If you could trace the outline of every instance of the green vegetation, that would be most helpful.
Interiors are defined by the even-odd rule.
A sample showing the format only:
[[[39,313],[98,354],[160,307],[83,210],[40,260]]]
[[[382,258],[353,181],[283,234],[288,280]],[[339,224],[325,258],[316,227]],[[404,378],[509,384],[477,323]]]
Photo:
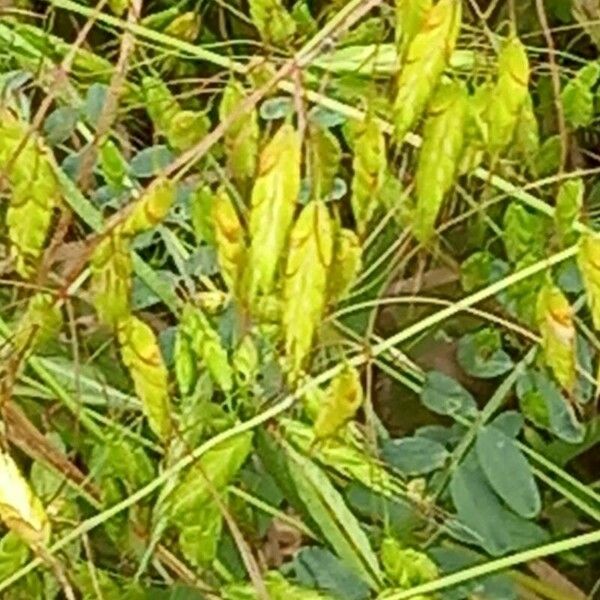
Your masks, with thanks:
[[[426,600],[585,599],[599,592],[598,386],[600,369],[600,176],[598,152],[600,9],[588,0],[177,0],[12,0],[0,3],[0,114],[1,272],[0,598],[23,599]]]

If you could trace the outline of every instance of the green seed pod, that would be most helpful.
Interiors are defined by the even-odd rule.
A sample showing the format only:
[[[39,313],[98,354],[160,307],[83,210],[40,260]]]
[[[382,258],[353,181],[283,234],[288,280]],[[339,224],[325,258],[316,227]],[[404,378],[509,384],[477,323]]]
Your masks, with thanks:
[[[352,367],[348,367],[334,378],[327,389],[325,399],[320,409],[314,424],[314,431],[316,439],[322,439],[333,437],[353,418],[363,402],[363,392],[358,371]]]
[[[329,275],[327,296],[329,303],[334,304],[344,298],[352,286],[360,270],[362,262],[361,257],[362,251],[359,239],[353,231],[348,229],[343,228],[338,231],[335,239],[332,265]]]
[[[114,329],[121,320],[129,316],[131,309],[132,276],[133,268],[129,242],[122,236],[113,233],[109,235],[97,246],[92,255],[90,263],[91,275],[91,287],[94,305],[100,321]]]
[[[422,114],[444,70],[448,66],[450,57],[454,49],[461,24],[461,2],[454,0],[440,0],[428,13],[421,28],[409,45],[405,63],[398,77],[398,89],[394,103],[393,113],[396,141],[402,142],[406,134],[416,123]]]
[[[226,132],[224,138],[227,157],[227,165],[234,179],[239,183],[254,177],[257,163],[259,134],[258,115],[256,107],[249,111],[242,111]],[[223,121],[237,111],[246,97],[246,93],[242,85],[235,80],[231,80],[225,88],[219,109],[219,118]]]
[[[296,33],[296,24],[293,18],[286,10],[280,0],[249,0],[250,16],[254,24],[258,30],[262,39],[266,42],[272,43],[276,45],[280,45],[288,41]]]
[[[435,223],[445,196],[454,183],[463,149],[464,131],[468,103],[466,89],[456,82],[440,86],[431,102],[429,113],[424,129],[422,146],[420,151],[415,183],[416,195],[416,205],[413,226],[413,233],[420,242],[425,243],[430,239],[434,232]]]
[[[340,145],[336,137],[327,129],[316,126],[311,126],[308,131],[307,146],[307,167],[310,181],[311,197],[315,200],[324,200],[329,196],[333,188],[334,179],[339,169],[342,153]]]
[[[359,235],[364,235],[371,220],[380,202],[380,193],[385,181],[387,162],[386,149],[384,135],[378,122],[370,118],[363,122],[354,122],[351,126],[350,135],[354,152],[353,167],[352,194],[351,203]]]
[[[272,291],[276,272],[288,237],[300,188],[300,145],[298,135],[291,125],[283,125],[261,153],[259,167],[259,172],[252,191],[250,218],[250,246],[247,272],[249,277],[248,292],[251,301],[255,300],[259,294],[267,294]]]
[[[159,224],[167,215],[175,199],[176,191],[176,185],[167,179],[163,178],[159,178],[154,181],[143,194],[134,204],[131,211],[118,228],[120,235],[127,236],[133,236],[153,228]]]
[[[421,29],[433,5],[433,0],[396,0],[396,21],[395,25],[396,39],[396,44],[398,51],[398,56],[403,60],[410,44],[414,38]]]
[[[566,391],[571,392],[576,381],[576,332],[573,320],[573,311],[567,299],[558,287],[551,285],[546,285],[540,290],[537,301],[537,320],[542,338],[542,347],[546,364],[551,368],[557,380]]]
[[[194,354],[207,368],[213,380],[222,391],[229,392],[233,387],[233,370],[230,364],[226,349],[222,345],[218,332],[214,329],[210,321],[202,310],[191,304],[186,304],[183,310],[180,322],[178,334],[186,337],[189,341],[189,346]]]
[[[23,278],[29,278],[34,274],[48,235],[54,209],[60,201],[61,193],[53,168],[53,156],[36,134],[29,135],[29,126],[7,110],[2,110],[0,114],[0,138],[2,142],[0,150],[0,170],[6,170],[6,166],[11,164],[5,175],[11,187],[11,196],[6,218],[9,239],[11,243],[11,255],[15,262],[15,269]],[[16,153],[26,136],[30,136],[14,160]]]
[[[232,201],[225,189],[220,189],[216,194],[212,210],[215,236],[219,264],[221,271],[221,275],[227,286],[232,293],[238,293],[242,282],[241,277],[244,270],[246,252],[245,233]]]
[[[286,352],[292,377],[298,375],[311,348],[315,331],[321,320],[325,306],[326,296],[327,275],[331,264],[333,244],[333,226],[326,204],[315,201],[308,204],[303,210],[291,233],[283,293],[283,324]]]
[[[518,38],[512,37],[506,42],[501,51],[498,60],[498,77],[486,115],[486,119],[488,127],[488,149],[493,156],[498,155],[506,149],[513,139],[522,108],[528,96],[529,68],[529,63],[526,50]]]
[[[60,309],[56,301],[50,294],[39,292],[30,298],[25,312],[20,319],[13,335],[12,346],[17,354],[33,352],[38,345],[55,338],[62,324],[62,317]]]
[[[197,38],[200,31],[201,23],[199,15],[196,11],[190,11],[181,14],[174,18],[165,29],[163,33],[185,41],[193,41]]]
[[[136,394],[139,398],[151,429],[163,442],[169,438],[172,427],[170,402],[168,388],[168,376],[156,337],[151,328],[133,315],[119,322],[118,335],[123,363],[128,369],[134,384]]]
[[[577,260],[584,284],[588,303],[592,316],[593,323],[596,330],[600,330],[600,235],[594,234],[582,236],[580,242]]]
[[[145,99],[145,107],[157,131],[165,136],[168,131],[173,120],[180,111],[180,107],[178,102],[172,94],[167,86],[160,78],[156,77],[147,76],[142,79],[142,89]]]

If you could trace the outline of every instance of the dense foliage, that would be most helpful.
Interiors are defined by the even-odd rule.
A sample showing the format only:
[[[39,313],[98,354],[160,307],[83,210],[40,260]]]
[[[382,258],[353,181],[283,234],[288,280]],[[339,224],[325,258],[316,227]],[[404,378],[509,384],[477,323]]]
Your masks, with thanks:
[[[201,598],[293,600],[591,598],[597,591],[600,496],[597,483],[599,422],[596,414],[600,367],[600,258],[598,153],[600,7],[589,0],[297,0],[11,0],[0,3],[0,190],[2,197],[1,307],[0,596],[7,599],[96,598]]]

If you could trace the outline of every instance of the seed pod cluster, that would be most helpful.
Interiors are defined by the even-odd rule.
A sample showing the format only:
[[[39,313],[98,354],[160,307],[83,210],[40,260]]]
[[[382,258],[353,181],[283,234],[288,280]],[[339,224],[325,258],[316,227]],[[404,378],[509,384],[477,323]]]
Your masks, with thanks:
[[[132,274],[133,270],[130,241],[133,236],[153,228],[161,222],[168,213],[175,198],[176,189],[173,183],[163,178],[159,178],[153,182],[145,192],[133,205],[131,210],[120,223],[113,227],[95,249],[91,257],[90,266],[92,276],[91,285],[94,302],[100,321],[115,329],[120,320],[126,318],[131,312],[130,306],[132,286]]]
[[[215,196],[212,211],[216,246],[221,275],[230,291],[235,294],[239,293],[242,282],[242,274],[244,270],[246,250],[245,239],[245,233],[233,203],[227,191],[220,189]]]
[[[25,312],[20,319],[14,332],[12,343],[12,347],[17,354],[33,352],[37,346],[54,338],[62,325],[62,317],[60,309],[52,295],[44,292],[38,292],[30,298]]]
[[[292,126],[286,124],[281,127],[263,150],[260,157],[258,175],[252,191],[249,225],[250,243],[247,274],[249,278],[247,290],[252,302],[261,294],[267,294],[272,291],[277,268],[281,260],[292,222],[300,188],[300,142],[297,133]]]
[[[500,53],[498,61],[498,77],[486,113],[486,120],[488,128],[488,148],[491,155],[496,156],[503,152],[513,139],[523,106],[528,96],[529,70],[529,63],[526,51],[523,45],[517,37],[512,37],[504,45]]]
[[[398,55],[402,61],[410,44],[416,35],[421,29],[429,12],[430,12],[433,5],[433,0],[396,0],[396,17],[395,22],[396,44],[398,51]]]
[[[329,196],[333,188],[334,179],[338,171],[342,154],[341,148],[336,136],[327,129],[312,125],[309,129],[309,133],[307,141],[307,157],[306,161],[311,190],[311,197],[315,200],[323,200]]]
[[[207,116],[202,112],[182,109],[179,103],[167,86],[160,78],[147,76],[142,80],[142,89],[145,99],[145,107],[157,132],[164,136],[174,149],[181,151],[191,148],[203,138],[209,130],[210,124]]]
[[[360,270],[362,263],[361,257],[362,253],[362,249],[358,237],[352,230],[345,228],[340,228],[335,236],[332,265],[328,279],[328,285],[327,296],[329,304],[334,304],[346,296],[353,284]]]
[[[435,223],[445,196],[454,182],[458,169],[463,148],[464,134],[464,127],[467,111],[467,92],[459,82],[440,85],[431,102],[423,134],[423,143],[420,151],[415,183],[416,195],[416,205],[413,226],[413,233],[420,242],[425,243],[433,236]]]
[[[172,429],[170,401],[168,386],[168,374],[160,350],[157,339],[151,328],[138,318],[132,315],[127,318],[119,321],[118,334],[122,359],[130,374],[133,381],[136,393],[142,404],[143,409],[151,429],[161,440],[166,441],[170,436]]]
[[[224,140],[227,157],[227,165],[233,177],[238,183],[246,181],[254,176],[256,169],[258,150],[259,129],[258,124],[258,116],[256,108],[240,112],[239,108],[246,97],[246,92],[240,83],[232,79],[225,88],[219,109],[219,115],[222,122],[235,113],[240,113],[225,133]]]
[[[461,2],[456,0],[441,0],[429,10],[420,28],[408,46],[405,62],[398,76],[397,89],[393,110],[396,140],[401,143],[406,134],[416,123],[422,114],[444,70],[448,65],[459,33],[461,20]]]
[[[333,241],[333,227],[327,206],[322,201],[313,201],[304,208],[293,228],[290,239],[283,292],[283,324],[285,339],[285,348],[292,376],[299,374],[310,350],[316,329],[321,320],[325,307],[328,272],[332,261]]]
[[[233,387],[233,372],[226,349],[223,346],[219,335],[204,312],[193,304],[188,303],[184,307],[181,317],[176,339],[178,346],[176,354],[176,364],[185,361],[185,366],[175,367],[184,373],[193,373],[200,364],[206,366],[212,379],[219,388],[225,392],[229,392]],[[188,375],[180,378],[188,383],[183,386],[187,389],[191,389],[191,383]]]
[[[359,235],[363,235],[378,206],[380,199],[380,193],[384,183],[387,165],[386,147],[383,132],[378,122],[369,117],[366,121],[353,123],[350,132],[351,143],[354,151],[353,166],[352,194],[351,203]]]
[[[20,119],[9,109],[0,110],[0,170],[6,178],[10,186],[11,193],[9,206],[5,216],[11,248],[11,255],[14,259],[16,271],[24,278],[30,278],[34,273],[48,235],[53,213],[61,198],[60,188],[53,169],[53,157],[36,133],[30,133],[28,124]]]

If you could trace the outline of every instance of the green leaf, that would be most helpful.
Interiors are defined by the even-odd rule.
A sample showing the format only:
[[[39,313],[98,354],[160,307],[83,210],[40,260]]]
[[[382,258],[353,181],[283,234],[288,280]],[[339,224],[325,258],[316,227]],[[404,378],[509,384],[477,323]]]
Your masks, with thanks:
[[[468,257],[461,265],[461,280],[462,286],[465,292],[471,292],[491,284],[500,280],[508,274],[509,270],[508,264],[487,251],[479,251]]]
[[[511,370],[514,365],[512,359],[502,348],[502,342],[500,332],[492,328],[485,328],[477,332],[465,335],[459,340],[457,350],[457,358],[460,365],[470,376],[482,378],[495,378]]]
[[[434,412],[444,415],[459,415],[465,417],[471,417],[477,414],[477,405],[472,395],[457,382],[443,373],[436,371],[427,372],[421,393],[421,402],[428,408]]]
[[[444,466],[445,462],[449,458],[449,454],[445,447],[439,443],[421,436],[409,437],[393,440],[387,440],[383,443],[381,451],[383,459],[396,469],[405,474],[412,475],[425,474],[440,468]]]
[[[572,78],[562,90],[561,97],[565,118],[570,125],[575,128],[589,126],[592,122],[594,115],[594,96],[592,89],[600,76],[600,64],[597,62],[591,62],[578,71],[574,78]]]
[[[482,469],[495,492],[518,514],[526,518],[531,518],[537,515],[541,509],[541,498],[531,468],[527,460],[512,438],[507,436],[499,428],[488,426],[480,429],[477,435],[476,446],[477,456]]]
[[[468,598],[476,597],[482,600],[518,600],[516,587],[509,575],[500,574],[477,578],[449,588],[444,591],[443,600],[461,600]],[[441,571],[445,574],[454,573],[480,563],[484,558],[479,554],[463,547],[447,547],[437,546],[430,549],[429,553],[440,567]]]
[[[101,113],[104,107],[108,90],[108,86],[98,83],[94,83],[89,88],[86,95],[84,107],[84,112],[87,120],[92,126],[96,126]]]
[[[450,483],[451,496],[458,513],[459,524],[489,553],[496,556],[541,543],[548,537],[543,529],[505,508],[490,485],[478,462],[476,451],[472,450],[454,473]]]
[[[73,134],[79,118],[79,111],[72,107],[64,106],[66,107],[59,107],[48,115],[44,123],[44,135],[47,142],[51,145],[58,145],[65,141]]]
[[[346,600],[366,600],[370,597],[369,586],[333,554],[324,548],[316,547],[308,547],[301,550],[296,554],[290,568],[294,570],[296,578],[301,585],[313,588],[317,588],[338,598]]]
[[[298,494],[325,537],[337,553],[373,590],[380,587],[381,575],[377,558],[372,549],[368,539],[356,518],[348,508],[340,494],[323,471],[310,460],[288,447],[287,452],[290,464],[290,473],[297,489]]]
[[[268,121],[283,119],[293,114],[294,110],[293,100],[287,96],[278,96],[276,97],[267,99],[261,104],[259,112],[261,119]]]
[[[502,413],[495,418],[490,424],[492,426],[502,431],[507,436],[511,438],[516,438],[522,430],[524,424],[524,420],[522,416],[518,411],[510,410]]]
[[[526,418],[536,425],[549,430],[562,440],[573,444],[580,443],[584,436],[584,429],[577,419],[573,408],[555,383],[545,374],[539,371],[530,370],[517,381],[517,389],[521,410]]]

